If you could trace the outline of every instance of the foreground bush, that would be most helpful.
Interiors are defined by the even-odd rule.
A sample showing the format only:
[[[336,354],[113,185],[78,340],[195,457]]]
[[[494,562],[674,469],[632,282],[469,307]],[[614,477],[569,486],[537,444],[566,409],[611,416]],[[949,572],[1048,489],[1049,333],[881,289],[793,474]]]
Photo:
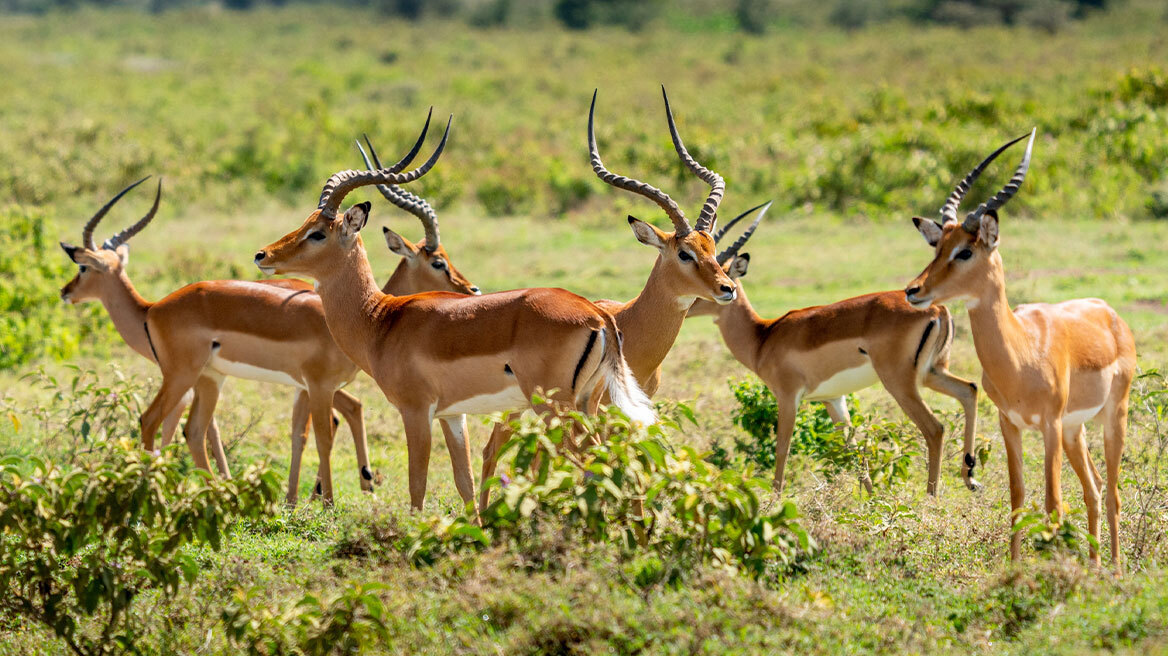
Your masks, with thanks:
[[[754,477],[751,470],[718,469],[689,447],[672,447],[657,425],[646,430],[631,427],[622,415],[611,413],[593,417],[569,417],[585,425],[587,436],[600,442],[578,452],[566,448],[567,421],[557,421],[549,428],[537,421],[515,422],[515,436],[502,450],[513,454],[509,472],[484,483],[495,489],[493,501],[481,515],[481,528],[469,517],[435,519],[401,538],[398,546],[417,564],[432,564],[451,553],[505,543],[522,551],[527,543],[540,541],[548,530],[560,533],[566,541],[610,544],[624,556],[641,564],[636,583],[679,582],[698,564],[740,571],[756,578],[776,578],[787,574],[816,549],[816,543],[799,524],[795,504],[771,499],[770,480]]]
[[[233,480],[214,479],[201,472],[184,476],[180,460],[184,450],[176,447],[156,456],[142,451],[127,440],[108,443],[106,457],[78,469],[66,470],[36,458],[0,460],[0,609],[5,615],[19,616],[46,627],[76,654],[93,655],[141,652],[139,643],[148,630],[141,617],[132,612],[134,602],[148,592],[159,591],[172,596],[184,585],[194,582],[200,567],[185,546],[200,545],[219,551],[226,528],[238,519],[258,517],[269,512],[280,495],[280,478],[266,467],[251,467]]]

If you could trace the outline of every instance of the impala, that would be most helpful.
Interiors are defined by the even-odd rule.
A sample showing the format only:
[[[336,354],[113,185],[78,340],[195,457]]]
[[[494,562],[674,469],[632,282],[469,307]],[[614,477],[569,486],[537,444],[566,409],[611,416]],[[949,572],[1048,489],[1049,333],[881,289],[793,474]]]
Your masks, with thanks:
[[[594,130],[596,95],[594,91],[588,119],[588,142],[591,165],[597,176],[606,183],[648,198],[664,210],[674,226],[674,232],[666,232],[631,216],[627,219],[638,241],[657,250],[658,256],[641,293],[626,303],[598,299],[595,304],[612,314],[624,338],[624,354],[635,378],[647,395],[652,396],[659,386],[662,362],[675,342],[690,306],[698,297],[716,303],[730,303],[735,295],[734,285],[716,260],[712,233],[725,186],[721,176],[697,163],[686,149],[678,132],[664,87],[662,87],[667,121],[676,152],[686,167],[711,188],[695,225],[691,226],[678,204],[661,190],[640,181],[611,173],[602,165]],[[483,454],[482,478],[484,482],[494,474],[498,451],[510,436],[509,421],[496,424]],[[489,491],[484,485],[480,497],[480,507],[485,508],[489,500]],[[599,404],[605,401],[600,393],[594,397]]]
[[[633,419],[647,423],[655,420],[652,408],[634,380],[621,353],[620,336],[612,316],[581,297],[561,289],[526,289],[468,297],[442,291],[402,296],[383,293],[375,283],[360,233],[367,223],[371,204],[360,202],[337,216],[344,197],[362,185],[401,184],[415,180],[432,168],[446,145],[450,123],[446,134],[428,162],[406,174],[390,169],[337,172],[325,184],[316,208],[300,227],[256,253],[255,263],[266,274],[302,274],[315,279],[329,329],[340,346],[359,367],[372,376],[388,400],[400,410],[407,439],[411,504],[418,510],[423,506],[431,444],[431,420],[531,406],[537,390],[548,395],[551,403],[568,408],[589,408],[596,384],[603,379],[616,404]],[[469,456],[465,433],[457,435],[460,452]],[[473,480],[470,495],[463,494],[464,503],[473,503]],[[550,405],[541,403],[533,409],[547,409]],[[469,465],[461,475],[470,476]]]
[[[1082,486],[1090,534],[1098,539],[1101,477],[1090,456],[1083,433],[1084,422],[1102,422],[1107,476],[1107,509],[1113,566],[1119,571],[1118,519],[1120,504],[1118,493],[1119,470],[1127,425],[1128,398],[1137,360],[1132,332],[1114,310],[1100,299],[1078,299],[1055,304],[1023,304],[1011,311],[1006,294],[1004,269],[999,251],[999,209],[1016,194],[1028,170],[1036,131],[1031,131],[1023,159],[1007,185],[959,222],[956,212],[967,191],[991,161],[1026,135],[1007,143],[981,162],[958,184],[941,210],[943,223],[914,217],[914,224],[936,253],[931,263],[904,289],[908,302],[921,308],[965,298],[976,352],[983,369],[982,386],[999,411],[999,421],[1006,449],[1013,523],[1025,497],[1022,465],[1021,430],[1028,428],[1042,432],[1045,450],[1046,512],[1062,514],[1060,475],[1063,448]],[[1020,556],[1021,533],[1011,534],[1011,558]],[[1099,563],[1097,548],[1091,547],[1092,562]]]
[[[971,490],[980,487],[973,477],[974,460],[971,456],[976,422],[976,384],[949,374],[947,367],[953,332],[953,320],[945,307],[914,309],[898,291],[867,294],[828,305],[793,310],[776,319],[762,319],[752,308],[741,282],[750,262],[749,253],[738,253],[757,228],[771,203],[767,203],[743,236],[716,256],[738,288],[737,301],[721,307],[699,299],[690,311],[690,316],[713,315],[726,345],[735,358],[761,378],[777,400],[775,486],[781,489],[799,404],[803,401],[823,401],[832,420],[842,427],[851,426],[845,396],[880,382],[924,436],[928,453],[927,493],[936,495],[943,447],[943,427],[920,396],[921,385],[959,400],[965,413],[965,466],[962,470],[965,483]],[[742,216],[727,224],[726,231]]]

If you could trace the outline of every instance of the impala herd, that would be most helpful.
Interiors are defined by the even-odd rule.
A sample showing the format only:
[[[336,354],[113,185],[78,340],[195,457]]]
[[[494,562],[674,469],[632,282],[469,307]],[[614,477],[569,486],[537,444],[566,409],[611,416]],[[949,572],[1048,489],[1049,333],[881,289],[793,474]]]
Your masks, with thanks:
[[[603,182],[651,200],[666,213],[675,228],[669,233],[629,215],[634,238],[658,252],[640,295],[626,302],[586,299],[563,289],[531,288],[483,294],[456,268],[440,240],[437,215],[427,201],[401,187],[432,170],[447,144],[451,121],[434,153],[420,166],[407,170],[425,142],[430,116],[410,152],[385,168],[368,138],[357,144],[367,169],[340,171],[327,179],[315,208],[299,227],[255,253],[254,262],[264,274],[305,276],[316,285],[294,279],[196,282],[152,303],[139,296],[128,276],[128,242],[151,222],[160,205],[161,181],[148,214],[98,246],[93,233],[114,204],[144,179],[125,187],[84,225],[81,246],[61,245],[79,271],[60,292],[66,302],[101,301],[127,345],[159,366],[162,385],[141,418],[143,446],[152,451],[157,433],[169,444],[187,406],[191,407],[182,433],[197,467],[208,469],[207,445],[222,476],[231,475],[213,412],[227,376],[295,386],[287,503],[296,504],[302,454],[311,425],[319,457],[314,497],[334,498],[330,455],[341,415],[353,436],[362,490],[373,489],[361,402],[342,388],[364,370],[401,414],[407,441],[411,505],[423,508],[434,419],[442,426],[458,492],[466,504],[476,501],[466,414],[571,411],[595,413],[601,404],[614,404],[634,422],[651,425],[656,419],[650,398],[660,385],[661,366],[688,316],[712,315],[732,356],[762,379],[778,400],[775,488],[780,491],[798,407],[802,401],[822,401],[836,424],[850,426],[845,396],[880,382],[924,436],[928,458],[927,493],[938,494],[944,428],[920,396],[922,386],[957,399],[964,411],[962,475],[966,486],[976,491],[974,447],[978,385],[953,375],[947,369],[955,329],[946,301],[965,300],[985,392],[997,407],[1007,454],[1011,507],[1017,512],[1024,500],[1020,432],[1027,427],[1041,432],[1045,443],[1046,512],[1062,512],[1060,476],[1063,449],[1082,485],[1090,534],[1098,539],[1103,480],[1088,451],[1082,425],[1095,419],[1103,425],[1111,561],[1118,572],[1118,482],[1136,354],[1131,330],[1112,308],[1098,298],[1009,308],[999,244],[999,210],[1018,192],[1030,164],[1035,131],[1001,146],[963,178],[941,208],[942,221],[912,219],[935,253],[931,263],[903,290],[873,293],[764,320],[751,306],[742,283],[751,259],[742,249],[771,205],[754,207],[717,229],[725,180],[688,154],[662,88],[668,128],[681,164],[710,188],[694,224],[667,192],[613,172],[602,162],[595,135],[596,93],[589,110],[587,135],[591,167]],[[425,237],[415,243],[384,227],[385,244],[402,259],[384,286],[377,285],[361,234],[373,209],[369,201],[341,208],[350,192],[373,185],[387,201],[419,218]],[[976,179],[1004,150],[1029,138],[1017,172],[1000,191],[960,219],[956,211]],[[497,423],[483,449],[481,481],[492,477],[499,450],[509,437],[509,422]],[[729,228],[757,211],[757,216],[736,241],[717,251]],[[1018,559],[1021,534],[1012,534],[1011,556]]]

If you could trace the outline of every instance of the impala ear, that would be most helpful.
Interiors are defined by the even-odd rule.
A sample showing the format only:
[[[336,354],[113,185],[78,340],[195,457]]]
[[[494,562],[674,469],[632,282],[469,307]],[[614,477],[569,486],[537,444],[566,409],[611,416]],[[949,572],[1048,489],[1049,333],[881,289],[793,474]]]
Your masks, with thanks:
[[[999,240],[999,225],[998,216],[996,210],[987,210],[981,217],[978,233],[979,240],[991,251],[995,250],[998,246]]]
[[[81,248],[63,242],[59,242],[60,246],[71,260],[75,263],[77,262],[76,253]]]
[[[941,225],[935,221],[919,217],[914,217],[913,222],[916,227],[930,246],[935,247],[939,242],[943,234],[943,230]]]
[[[392,252],[404,258],[412,258],[416,256],[417,252],[417,248],[403,237],[388,228],[383,226],[383,233],[388,249]]]
[[[346,211],[342,218],[342,235],[348,238],[356,235],[366,225],[371,207],[371,203],[367,201],[352,206]]]
[[[630,215],[628,215],[628,221],[633,230],[634,234],[639,241],[644,244],[662,250],[665,248],[666,236],[662,232],[655,227]]]
[[[732,261],[727,271],[727,275],[732,279],[735,280],[746,275],[750,259],[749,253],[743,253],[736,256]]]
[[[129,254],[129,246],[127,242],[118,246],[115,251],[118,256],[122,266],[124,267],[128,264]]]

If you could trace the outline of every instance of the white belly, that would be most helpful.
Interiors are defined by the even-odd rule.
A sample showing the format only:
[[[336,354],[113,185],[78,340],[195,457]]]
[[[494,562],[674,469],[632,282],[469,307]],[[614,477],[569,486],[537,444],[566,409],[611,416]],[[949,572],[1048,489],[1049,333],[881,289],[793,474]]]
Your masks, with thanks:
[[[837,398],[861,390],[876,383],[880,380],[870,362],[858,367],[842,370],[823,381],[815,388],[804,395],[804,400],[813,401],[822,401]]]
[[[1028,428],[1038,430],[1042,429],[1039,425],[1041,418],[1038,414],[1033,415],[1028,419],[1015,410],[1009,410],[1006,414],[1011,423],[1015,426],[1021,429]]]
[[[513,385],[495,393],[475,396],[457,401],[446,407],[435,411],[434,417],[445,417],[464,414],[487,414],[496,412],[526,408],[530,402],[525,397],[518,385]]]
[[[214,354],[209,362],[208,367],[224,375],[245,379],[291,386],[306,390],[306,385],[302,382],[295,379],[285,372],[261,368],[245,363],[230,361],[222,358]]]
[[[1063,417],[1063,423],[1064,427],[1071,426],[1079,426],[1094,418],[1102,408],[1102,404],[1097,407],[1077,410],[1066,413]]]

